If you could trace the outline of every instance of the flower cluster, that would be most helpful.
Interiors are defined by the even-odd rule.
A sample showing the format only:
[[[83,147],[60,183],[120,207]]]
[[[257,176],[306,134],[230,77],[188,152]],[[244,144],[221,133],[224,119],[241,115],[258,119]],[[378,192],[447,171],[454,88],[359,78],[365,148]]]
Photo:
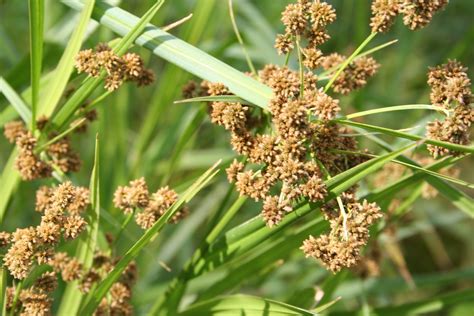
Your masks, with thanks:
[[[88,49],[80,51],[76,57],[76,61],[75,66],[79,73],[84,72],[92,77],[99,77],[104,69],[107,75],[105,79],[105,88],[109,91],[114,91],[126,81],[131,81],[136,82],[138,86],[149,85],[154,81],[154,74],[151,70],[144,67],[144,63],[141,57],[134,53],[127,53],[120,57],[114,53],[108,45],[104,44],[98,44],[94,50]]]
[[[374,76],[380,66],[373,57],[361,56],[350,63],[341,73],[334,82],[332,88],[335,92],[340,93],[345,95],[366,85],[369,78]],[[325,70],[329,72],[333,71],[346,60],[346,57],[337,53],[335,53],[322,57],[321,61],[321,65]]]
[[[467,75],[467,68],[463,67],[459,62],[451,60],[447,63],[430,69],[428,73],[428,83],[431,88],[431,92],[430,96],[432,104],[445,108],[449,114],[443,121],[436,120],[428,124],[427,129],[427,137],[434,140],[446,141],[451,143],[465,145],[469,143],[470,129],[471,125],[474,121],[474,109],[471,104],[473,99],[470,85],[471,83]],[[447,149],[432,145],[427,145],[428,149],[435,158],[444,155],[457,153]]]
[[[131,302],[132,288],[137,279],[137,268],[135,263],[131,262],[124,270],[118,280],[112,286],[109,291],[109,295],[104,297],[94,313],[95,316],[118,315],[128,316],[133,314]],[[112,271],[118,261],[118,258],[113,258],[104,253],[97,252],[94,257],[92,267],[87,271],[82,271],[82,277],[79,282],[79,288],[84,293],[89,293],[93,286],[97,285],[101,281]]]
[[[10,235],[3,233],[3,237],[2,244],[10,246],[7,251],[3,259],[4,263],[11,275],[18,279],[24,279],[28,274],[36,261],[39,265],[44,264],[50,264],[53,260],[55,247],[60,241],[61,237],[68,240],[77,238],[87,225],[81,214],[85,210],[89,203],[89,193],[86,188],[73,186],[70,182],[66,182],[55,188],[41,187],[37,193],[36,210],[42,214],[41,221],[38,226],[18,229]]]
[[[336,273],[344,267],[350,267],[355,265],[359,261],[361,254],[359,249],[367,243],[369,236],[369,227],[378,219],[382,216],[380,209],[375,203],[368,203],[365,199],[362,203],[356,202],[353,195],[348,194],[344,196],[345,198],[345,203],[348,214],[347,219],[347,226],[345,230],[341,218],[336,218],[331,216],[327,216],[331,225],[331,229],[330,233],[321,235],[317,238],[310,236],[303,243],[301,248],[307,257],[312,257],[318,259],[329,269]]]
[[[373,32],[386,32],[391,26],[398,15],[403,13],[403,21],[405,25],[412,30],[421,28],[427,25],[432,19],[434,14],[438,11],[442,9],[447,5],[449,0],[373,0],[371,7],[372,12],[372,16],[370,25]]]
[[[368,226],[381,216],[376,204],[358,203],[354,197],[355,187],[344,193],[343,205],[348,211],[347,215],[338,203],[326,200],[328,194],[324,179],[354,167],[365,160],[362,155],[342,155],[340,151],[354,151],[358,150],[356,140],[348,135],[348,130],[340,127],[333,121],[340,110],[339,102],[318,87],[318,77],[310,71],[303,73],[268,64],[258,74],[260,81],[273,89],[273,97],[269,103],[271,126],[267,125],[265,114],[254,110],[248,105],[235,102],[212,102],[209,106],[211,121],[222,126],[231,133],[230,143],[236,152],[246,157],[249,167],[235,159],[226,170],[229,181],[235,184],[239,193],[256,201],[263,201],[261,215],[267,226],[272,227],[279,224],[287,213],[292,211],[294,206],[303,200],[320,204],[332,226],[332,237],[326,236],[328,242],[313,246],[314,252],[307,250],[310,244],[314,244],[312,236],[305,244],[304,248],[307,254],[321,260],[329,268],[336,272],[341,266],[353,266],[359,258],[360,248],[368,240]],[[280,53],[289,52],[295,37],[306,36],[309,40],[309,46],[301,51],[305,57],[303,61],[307,68],[323,67],[331,74],[346,58],[337,54],[325,56],[314,47],[329,38],[323,29],[336,18],[331,6],[321,1],[299,1],[286,7],[282,20],[286,28],[286,34],[278,37],[276,46]],[[333,86],[334,91],[345,94],[364,85],[369,77],[373,75],[379,66],[372,58],[363,57],[356,60],[344,70]],[[189,84],[184,91],[190,96],[205,95],[217,96],[232,94],[223,84],[204,82],[199,86]],[[351,246],[337,256],[322,254],[338,247],[343,250],[345,246]]]
[[[141,178],[136,180],[130,181],[128,186],[119,186],[114,194],[114,205],[118,208],[122,210],[127,214],[131,214],[137,209],[141,210],[135,214],[135,221],[141,228],[146,229],[150,228],[177,200],[178,196],[176,192],[167,186],[159,189],[155,193],[150,194],[144,178]],[[172,223],[176,223],[188,215],[188,208],[184,207],[177,211],[170,220]]]
[[[79,156],[73,149],[69,137],[64,137],[46,147],[45,153],[50,161],[45,161],[41,159],[36,151],[38,142],[31,132],[27,130],[24,124],[20,121],[13,121],[5,124],[4,134],[8,141],[12,143],[16,143],[19,152],[15,162],[15,165],[23,180],[32,180],[42,178],[50,177],[52,173],[52,169],[51,164],[56,165],[63,173],[72,172],[76,172],[80,169],[81,163]],[[52,134],[48,136],[51,140],[56,135]],[[45,122],[42,118],[41,122]],[[43,123],[40,127],[44,127]]]
[[[45,272],[40,276],[30,288],[24,289],[21,290],[18,297],[18,301],[14,308],[13,306],[15,291],[14,287],[7,288],[7,299],[6,310],[14,315],[21,311],[21,315],[29,315],[46,316],[51,315],[52,305],[52,294],[57,286],[57,279],[54,272]]]
[[[323,1],[317,0],[313,1],[307,0],[300,0],[296,3],[289,4],[282,13],[282,21],[285,26],[285,33],[277,35],[275,46],[279,54],[288,54],[295,46],[295,40],[300,41],[301,38],[305,38],[308,43],[307,47],[302,51],[305,57],[305,65],[310,68],[316,68],[319,64],[319,60],[322,55],[321,51],[316,47],[326,42],[330,37],[326,30],[327,26],[335,21],[336,17],[335,11],[331,5]]]

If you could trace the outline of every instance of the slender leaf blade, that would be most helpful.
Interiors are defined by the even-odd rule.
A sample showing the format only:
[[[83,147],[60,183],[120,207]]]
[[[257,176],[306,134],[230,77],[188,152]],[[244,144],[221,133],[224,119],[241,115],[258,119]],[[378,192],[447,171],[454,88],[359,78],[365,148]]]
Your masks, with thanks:
[[[20,95],[19,96],[16,92],[8,83],[3,77],[0,77],[0,90],[18,113],[27,126],[30,122],[32,117],[30,109]]]
[[[29,0],[30,35],[30,44],[31,58],[30,62],[31,76],[32,98],[31,106],[32,112],[32,119],[31,124],[33,132],[36,126],[36,116],[38,105],[41,74],[42,65],[43,47],[44,19],[44,0]]]
[[[88,0],[83,4],[83,8],[79,22],[71,37],[65,50],[54,72],[54,77],[49,85],[47,94],[44,98],[38,110],[38,115],[44,115],[48,117],[52,114],[58,104],[65,89],[72,71],[74,64],[75,58],[81,47],[83,38],[93,10],[95,2],[95,0]]]

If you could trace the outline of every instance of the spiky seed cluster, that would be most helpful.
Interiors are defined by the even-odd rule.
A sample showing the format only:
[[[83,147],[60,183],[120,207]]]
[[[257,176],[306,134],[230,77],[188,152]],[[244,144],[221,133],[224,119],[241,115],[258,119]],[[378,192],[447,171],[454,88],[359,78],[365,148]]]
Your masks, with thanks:
[[[4,135],[10,143],[16,143],[18,150],[18,155],[15,160],[15,167],[19,172],[23,180],[32,180],[40,178],[45,178],[51,176],[52,169],[48,164],[41,160],[34,150],[37,144],[37,141],[30,131],[29,132],[21,121],[14,121],[9,123],[5,124]]]
[[[365,200],[361,203],[355,202],[347,204],[348,217],[347,222],[347,231],[344,230],[341,217],[330,219],[331,227],[331,233],[319,236],[317,239],[312,236],[305,240],[301,248],[307,257],[312,257],[321,261],[323,265],[335,273],[339,271],[344,267],[350,267],[355,265],[361,257],[361,247],[367,243],[369,236],[369,227],[378,219],[382,217],[379,207],[374,203],[369,203]]]
[[[313,157],[325,165],[330,172],[337,173],[347,169],[361,162],[361,159],[343,157],[330,153],[330,149],[356,149],[356,144],[353,138],[347,138],[340,135],[341,130],[334,124],[330,122],[340,110],[338,101],[316,88],[317,78],[311,74],[306,74],[304,84],[305,89],[303,95],[300,95],[300,86],[298,73],[285,68],[269,65],[259,72],[261,80],[273,88],[274,96],[270,104],[274,134],[266,134],[254,133],[247,124],[250,108],[237,103],[214,102],[211,106],[211,120],[227,129],[231,132],[231,142],[235,150],[240,154],[248,156],[249,162],[261,165],[259,171],[245,170],[244,164],[235,160],[227,170],[228,180],[236,184],[237,189],[240,193],[257,201],[263,200],[262,217],[270,227],[278,224],[286,213],[290,212],[295,202],[303,198],[314,202],[323,201],[327,193],[320,168],[313,159],[308,160],[308,156]],[[279,188],[278,195],[272,192]],[[312,118],[318,118],[315,123]]]
[[[438,11],[442,9],[448,4],[449,0],[405,0],[400,8],[400,12],[404,15],[403,20],[404,24],[408,26],[412,30],[418,29],[423,27],[427,25],[432,19],[434,14]]]
[[[422,28],[428,24],[432,19],[434,14],[438,11],[442,9],[448,4],[448,0],[373,0],[371,7],[372,13],[371,24],[372,32],[386,32],[391,26],[398,15],[403,13],[403,21],[405,25],[412,30]]]
[[[144,178],[141,178],[136,180],[130,181],[128,186],[119,186],[114,194],[114,205],[118,208],[122,210],[127,214],[131,214],[137,209],[142,211],[135,213],[135,219],[138,225],[144,229],[148,229],[178,200],[178,194],[167,186],[159,189],[155,193],[150,194]],[[176,223],[187,216],[188,212],[188,208],[184,207],[177,212],[176,212],[170,220],[171,223]]]
[[[451,59],[448,63],[430,69],[428,73],[428,83],[431,88],[431,92],[430,96],[432,104],[444,107],[450,115],[442,121],[436,120],[428,124],[427,129],[427,138],[463,145],[469,144],[470,128],[474,120],[474,109],[471,104],[473,99],[470,80],[467,75],[467,68],[463,67],[460,63]],[[427,145],[428,149],[435,158],[439,156],[457,153],[448,149],[432,145]]]
[[[18,279],[24,279],[28,274],[35,262],[39,264],[48,264],[51,262],[55,247],[60,242],[61,236],[65,239],[76,239],[85,228],[87,224],[80,214],[83,212],[89,203],[89,194],[87,189],[80,187],[74,187],[69,181],[54,188],[43,187],[38,190],[37,197],[38,197],[36,210],[42,213],[41,221],[38,226],[21,229],[17,229],[9,240],[10,246],[3,258],[5,265],[13,276]]]
[[[347,66],[334,82],[332,87],[334,91],[345,95],[366,85],[368,79],[374,76],[380,66],[374,58],[364,56],[356,59]],[[337,66],[344,62],[347,57],[336,53],[330,54],[332,55],[322,57],[321,65],[325,70],[334,71]]]
[[[310,68],[317,68],[319,65],[319,59],[323,53],[316,47],[327,41],[330,37],[326,31],[327,26],[335,21],[336,17],[335,11],[331,5],[323,1],[317,0],[313,1],[300,1],[288,5],[282,13],[282,21],[285,26],[285,33],[277,35],[275,43],[275,47],[279,54],[288,54],[295,46],[294,41],[298,37],[307,39],[308,45],[304,51],[305,65]]]
[[[73,149],[68,137],[61,138],[56,142],[48,146],[45,151],[50,159],[49,163],[43,161],[35,151],[37,145],[37,141],[30,131],[29,132],[21,121],[14,121],[9,123],[5,124],[4,134],[8,141],[12,143],[15,142],[19,150],[19,153],[15,161],[15,165],[21,176],[25,180],[32,180],[40,178],[50,177],[52,173],[51,163],[55,165],[64,172],[75,172],[80,169],[81,163],[79,156]],[[52,138],[57,135],[52,134],[49,138]]]
[[[125,82],[130,81],[137,83],[138,86],[149,85],[154,81],[154,74],[150,69],[146,69],[140,56],[134,53],[126,53],[121,57],[115,54],[110,47],[105,44],[99,44],[95,50],[89,49],[80,51],[76,57],[75,66],[79,73],[84,72],[92,77],[99,77],[103,69],[107,74],[105,81],[105,88],[110,91],[114,91]]]
[[[52,315],[52,293],[55,289],[57,285],[57,280],[56,275],[52,272],[45,272],[40,276],[30,288],[24,289],[21,290],[18,297],[18,301],[15,308],[15,313],[12,309],[13,297],[15,290],[13,287],[7,288],[7,311],[9,311],[13,314],[19,313],[20,315],[31,316],[29,315],[42,316],[47,316]]]
[[[372,29],[372,32],[384,32],[388,31],[393,24],[397,16],[400,12],[401,0],[373,0],[371,6],[372,16],[370,25]]]

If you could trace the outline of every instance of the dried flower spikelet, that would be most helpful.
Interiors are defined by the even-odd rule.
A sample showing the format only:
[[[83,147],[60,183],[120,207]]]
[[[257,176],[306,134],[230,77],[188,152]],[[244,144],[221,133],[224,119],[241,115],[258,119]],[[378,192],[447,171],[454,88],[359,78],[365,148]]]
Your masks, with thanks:
[[[146,183],[144,177],[129,182],[129,186],[119,186],[114,194],[114,199],[113,199],[115,207],[123,210],[127,215],[133,212],[134,208],[143,208],[147,206],[149,202],[149,194],[148,187]]]
[[[17,146],[19,150],[19,153],[15,160],[15,166],[23,180],[32,180],[40,178],[45,178],[51,176],[52,170],[50,166],[46,163],[39,159],[39,158],[34,152],[37,141],[29,131],[27,131],[24,133],[16,135],[15,140]]]
[[[433,122],[428,123],[426,136],[430,139],[448,142],[463,145],[468,145],[470,141],[470,128],[474,120],[474,109],[471,104],[473,99],[470,84],[470,80],[466,74],[467,69],[460,63],[454,60],[451,60],[446,64],[432,68],[428,71],[428,83],[431,88],[431,92],[430,97],[433,104],[444,107],[449,111],[450,115],[443,121],[436,120]],[[451,154],[455,155],[459,153],[445,148],[432,145],[427,145],[428,150],[435,157]]]
[[[93,286],[99,282],[101,279],[101,275],[96,272],[92,270],[91,270],[84,275],[79,284],[79,290],[83,293],[89,293]]]
[[[52,293],[57,287],[58,283],[56,274],[53,272],[45,272],[36,280],[34,286],[35,290],[36,290],[42,293]]]
[[[237,175],[236,183],[235,183],[237,191],[239,192],[241,196],[247,196],[257,201],[264,199],[267,195],[270,188],[270,184],[266,178],[260,174],[255,173],[250,170],[248,171],[242,172]]]
[[[277,53],[280,55],[285,55],[287,54],[294,49],[294,43],[291,35],[287,34],[278,34],[275,40],[275,46],[273,46],[277,49]]]
[[[222,126],[226,129],[230,131],[242,130],[245,126],[246,120],[246,112],[249,107],[243,106],[239,103],[213,102],[211,105],[212,110],[211,113],[211,120],[212,122]]]
[[[334,82],[332,87],[335,92],[343,94],[347,94],[366,85],[368,79],[374,75],[380,66],[372,57],[364,56],[356,59],[348,65]],[[347,57],[335,53],[323,58],[322,65],[325,70],[334,70],[333,67],[344,61]]]
[[[302,50],[302,53],[304,57],[303,62],[304,66],[305,66],[311,69],[315,69],[319,67],[321,62],[322,53],[319,49],[315,48],[306,48]]]
[[[127,301],[131,298],[131,292],[129,288],[125,285],[121,283],[118,282],[113,284],[110,290],[110,293],[113,301],[119,303],[123,303]]]
[[[262,210],[261,215],[267,226],[271,228],[272,227],[279,224],[283,218],[286,212],[283,206],[279,201],[279,196],[267,196],[264,201]]]
[[[232,163],[230,165],[226,170],[228,181],[231,183],[235,182],[237,179],[237,175],[244,170],[244,164],[234,159]]]
[[[158,219],[156,214],[154,211],[146,210],[145,211],[137,213],[135,216],[135,220],[138,226],[145,230],[151,228],[153,225]]]
[[[82,163],[77,152],[75,152],[68,137],[65,137],[48,146],[46,151],[51,158],[53,163],[59,167],[64,173],[73,172],[79,171]]]
[[[126,81],[131,81],[136,82],[138,86],[150,85],[154,80],[154,73],[149,69],[145,69],[143,66],[143,61],[140,56],[134,53],[127,53],[121,57],[115,54],[112,49],[105,44],[96,45],[96,52],[90,49],[84,50],[79,52],[76,58],[76,68],[79,73],[84,72],[93,77],[98,77],[103,69],[107,74],[104,87],[109,91],[113,91],[117,89]]]
[[[74,258],[70,258],[68,262],[64,265],[64,269],[61,272],[61,276],[64,281],[67,282],[78,280],[82,277],[83,273],[83,269],[82,265],[78,260]]]
[[[319,119],[325,121],[334,119],[340,111],[339,100],[334,99],[322,91],[318,91],[315,95],[315,97],[308,100],[312,107],[313,113],[317,115]]]
[[[33,264],[33,258],[38,244],[38,240],[36,232],[34,228],[30,227],[31,228],[17,229],[12,235],[12,244],[3,258],[4,263],[11,275],[17,279],[24,279],[28,274]]]
[[[153,226],[158,219],[177,201],[178,197],[177,193],[173,190],[166,186],[158,190],[150,196],[147,195],[148,202],[144,210],[135,214],[135,221],[140,227],[144,229],[148,229]],[[177,211],[174,215],[169,221],[173,223],[176,223],[187,215],[187,208],[182,209]]]
[[[80,216],[78,215],[70,215],[65,218],[64,227],[64,237],[67,239],[74,239],[78,237],[82,231],[84,231],[87,225],[86,221]]]
[[[75,66],[78,71],[78,73],[80,73],[84,72],[93,77],[98,77],[100,73],[100,65],[97,61],[96,53],[91,49],[87,49],[79,52],[76,57],[75,62]]]
[[[52,299],[45,293],[40,293],[34,290],[34,287],[29,289],[21,291],[19,298],[22,304],[23,310],[21,314],[26,316],[30,315],[41,316],[46,316],[51,315]]]
[[[326,196],[327,195],[327,191],[326,186],[323,181],[322,179],[317,176],[312,176],[312,177],[308,179],[306,183],[302,184],[300,187],[302,194],[307,197],[309,201],[314,202],[322,201]]]
[[[287,5],[282,14],[281,20],[285,26],[285,30],[287,34],[299,35],[304,33],[307,23],[307,19],[306,14],[304,11],[304,6],[299,3],[296,3]]]
[[[312,29],[315,31],[319,30],[334,22],[336,19],[336,13],[334,8],[329,4],[323,1],[317,0],[312,2],[309,8],[310,20],[312,25]]]
[[[427,25],[432,19],[434,14],[438,11],[442,9],[448,4],[449,0],[404,0],[400,8],[400,12],[404,15],[403,20],[404,24],[408,26],[412,30],[418,29],[423,27]]]
[[[9,245],[11,240],[11,234],[7,232],[2,232],[4,231],[0,232],[0,248],[3,248]]]
[[[42,186],[37,190],[36,194],[36,198],[35,209],[37,212],[44,213],[47,208],[51,207],[52,201],[53,191],[54,190],[46,186]]]
[[[55,223],[51,222],[46,222],[42,221],[40,225],[36,227],[36,233],[39,239],[42,243],[47,244],[55,244],[59,242],[60,238],[61,230],[61,226]]]
[[[13,121],[6,123],[4,127],[4,134],[7,140],[11,143],[15,143],[18,137],[27,133],[27,131],[23,122],[21,121]]]
[[[388,31],[393,24],[400,10],[402,0],[373,0],[371,6],[372,16],[370,25],[372,29],[372,32],[384,32]]]
[[[126,73],[130,80],[138,80],[143,70],[143,61],[141,57],[137,54],[133,53],[127,53],[122,56],[124,63]]]
[[[155,80],[155,76],[154,72],[150,69],[143,69],[137,81],[137,83],[138,87],[147,86],[152,84]]]
[[[349,211],[348,218],[348,231],[345,233],[340,220],[336,218],[330,220],[331,224],[331,233],[328,235],[324,234],[316,238],[309,236],[303,243],[301,250],[305,253],[306,257],[312,257],[321,261],[324,266],[334,272],[338,272],[344,267],[350,267],[355,265],[360,259],[360,248],[367,243],[369,236],[369,228],[375,221],[381,217],[380,208],[374,203],[369,203],[365,200],[361,203],[352,203],[347,206]],[[347,232],[347,239],[344,237]]]
[[[450,108],[453,101],[461,105],[469,105],[472,101],[473,98],[470,86],[471,84],[470,80],[467,74],[467,68],[457,61],[455,60],[449,60],[447,63],[436,67],[430,67],[428,74],[428,83],[431,88],[431,92],[430,97],[432,104],[445,107]]]
[[[227,95],[231,93],[230,92],[224,84],[220,83],[213,83],[205,81],[203,81],[202,85],[205,90],[206,88],[208,96],[209,95],[212,96]]]

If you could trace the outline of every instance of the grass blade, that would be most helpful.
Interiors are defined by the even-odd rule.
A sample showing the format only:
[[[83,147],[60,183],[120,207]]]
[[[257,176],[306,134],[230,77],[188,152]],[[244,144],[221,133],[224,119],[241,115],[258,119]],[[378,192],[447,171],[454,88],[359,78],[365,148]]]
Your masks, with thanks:
[[[183,316],[190,315],[316,315],[309,311],[280,302],[259,297],[247,295],[238,294],[236,295],[225,296],[216,298],[190,306],[188,309],[178,314]]]
[[[230,102],[249,103],[244,100],[243,99],[236,96],[230,95],[224,95],[220,96],[209,96],[192,98],[188,99],[180,100],[173,102],[176,104],[188,103],[201,102],[212,102],[219,101],[226,102]]]
[[[378,315],[384,315],[389,316],[394,315],[417,315],[439,311],[449,306],[463,302],[472,302],[474,299],[474,292],[471,288],[466,290],[460,291],[439,296],[417,301],[417,302],[405,304],[397,306],[389,307],[378,308],[373,311]]]
[[[144,33],[136,39],[137,44],[151,50],[156,55],[203,79],[213,82],[220,82],[227,86],[233,93],[248,101],[265,109],[267,108],[267,104],[272,95],[271,89],[263,84],[247,76],[235,69],[187,43],[156,27],[149,25]],[[93,12],[93,18],[120,35],[125,35],[138,21],[137,17],[119,8],[111,6],[103,2],[99,2]],[[75,9],[81,9],[83,5],[80,1],[62,0],[65,4]]]
[[[87,235],[82,237],[78,245],[76,257],[83,266],[85,270],[89,270],[91,268],[93,260],[94,252],[96,248],[99,230],[100,207],[99,174],[99,141],[96,135],[94,164],[91,176],[90,185],[90,189],[91,207],[88,216],[88,224]],[[72,314],[76,314],[79,309],[81,301],[84,296],[78,287],[78,281],[68,283],[60,304],[57,316],[67,316]]]
[[[44,98],[38,110],[38,115],[44,115],[48,117],[52,114],[58,104],[65,89],[72,71],[74,64],[75,57],[80,49],[85,32],[90,19],[95,0],[87,0],[84,4],[79,22],[71,37],[65,50],[54,72],[54,76],[52,81],[49,85],[48,90],[49,91]]]
[[[44,19],[44,0],[29,0],[30,35],[30,43],[31,59],[30,63],[31,73],[32,100],[31,104],[32,114],[31,128],[34,133],[36,126],[36,116],[38,105],[41,74],[42,65],[43,47]]]
[[[449,149],[455,151],[474,154],[474,147],[470,146],[464,146],[442,141],[427,139],[421,136],[406,133],[387,128],[356,122],[342,119],[335,120],[342,124],[361,128],[365,130],[379,132],[387,135],[416,141],[423,140],[427,144],[433,145]]]
[[[32,116],[30,110],[27,105],[24,101],[8,83],[0,76],[0,90],[18,113],[26,125],[30,124]]]
[[[197,180],[190,186],[178,200],[178,201],[169,208],[152,227],[145,232],[142,236],[123,256],[120,261],[116,264],[114,268],[102,282],[98,285],[97,289],[88,296],[87,303],[80,311],[80,315],[90,315],[96,308],[102,299],[107,293],[110,288],[113,284],[120,276],[129,263],[137,257],[142,249],[155,237],[157,236],[164,226],[169,220],[181,207],[185,203],[190,201],[218,172],[217,167],[217,163],[209,169]]]
[[[1,270],[0,281],[0,311],[1,315],[6,315],[7,297],[6,289],[7,287],[7,272],[5,267],[1,267],[0,270]]]
[[[353,113],[345,116],[346,119],[352,119],[357,117],[361,117],[369,115],[377,114],[396,111],[415,110],[424,109],[433,110],[446,113],[447,115],[447,110],[441,107],[432,105],[418,104],[412,104],[410,105],[402,105],[386,107],[379,108],[370,110]]]
[[[17,155],[17,151],[18,150],[14,149],[11,154],[4,168],[0,177],[0,197],[1,195],[0,202],[0,224],[2,223],[5,215],[10,198],[16,187],[20,181],[20,176],[14,167],[15,160]]]

